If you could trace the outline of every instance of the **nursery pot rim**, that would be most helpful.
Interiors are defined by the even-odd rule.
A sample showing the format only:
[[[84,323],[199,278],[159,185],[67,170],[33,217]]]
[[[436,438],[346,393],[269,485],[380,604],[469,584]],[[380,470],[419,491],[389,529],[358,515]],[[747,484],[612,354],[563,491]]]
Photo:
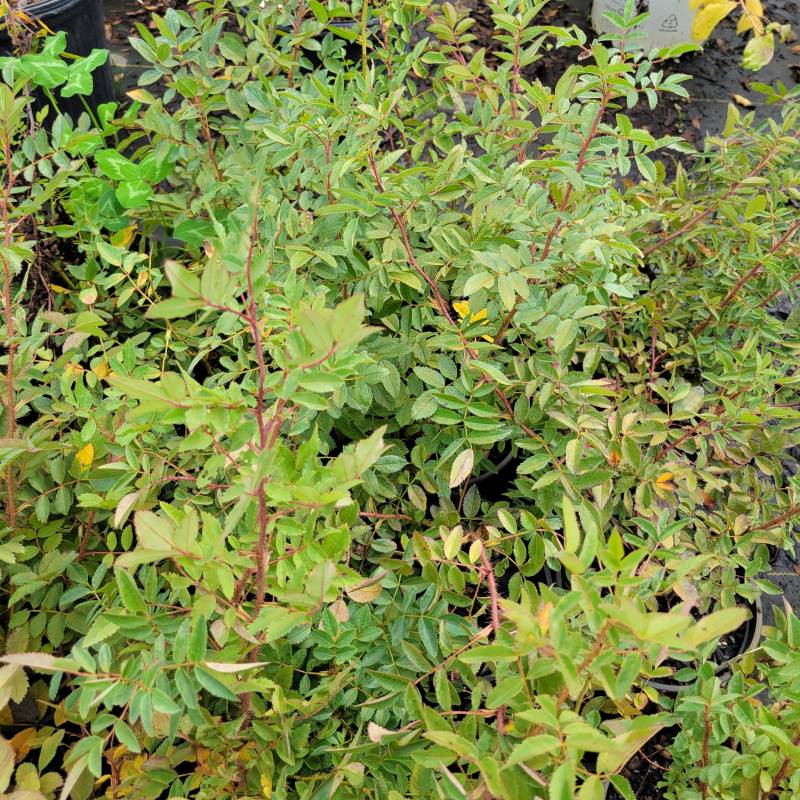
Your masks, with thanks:
[[[99,0],[35,0],[23,6],[19,9],[29,16],[38,17],[52,16],[70,11],[76,7],[87,3],[94,4]]]
[[[717,665],[714,671],[716,676],[726,683],[730,678],[730,667],[732,662],[750,649],[753,645],[761,640],[764,621],[764,611],[762,599],[759,595],[754,601],[742,604],[751,609],[753,613],[752,617],[744,623],[752,631],[743,644],[742,649],[733,657]],[[684,684],[668,682],[662,679],[647,680],[647,685],[652,687],[664,694],[676,695],[690,687],[691,683]]]

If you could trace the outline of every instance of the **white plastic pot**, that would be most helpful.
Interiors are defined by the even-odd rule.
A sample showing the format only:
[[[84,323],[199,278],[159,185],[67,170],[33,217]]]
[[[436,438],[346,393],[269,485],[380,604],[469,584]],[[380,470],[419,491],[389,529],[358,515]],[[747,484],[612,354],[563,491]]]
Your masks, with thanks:
[[[692,42],[692,22],[697,10],[690,10],[688,0],[643,0],[637,4],[637,12],[650,11],[650,16],[635,30],[645,36],[638,43],[646,50]],[[604,16],[604,12],[611,11],[622,14],[626,5],[625,0],[594,0],[592,11],[592,25],[598,33],[612,33],[619,30]]]

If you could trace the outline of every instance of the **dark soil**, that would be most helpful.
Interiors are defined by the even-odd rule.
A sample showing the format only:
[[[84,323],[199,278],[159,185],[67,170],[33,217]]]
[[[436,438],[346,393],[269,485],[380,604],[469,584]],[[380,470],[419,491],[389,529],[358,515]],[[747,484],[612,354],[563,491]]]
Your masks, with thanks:
[[[718,667],[723,665],[745,652],[752,646],[757,624],[755,606],[748,605],[751,615],[749,619],[738,628],[720,638],[717,647],[710,656],[709,660]],[[692,662],[684,662],[668,658],[663,664],[674,669],[675,673],[692,666]],[[684,686],[684,682],[670,677],[660,678],[655,682],[680,688]],[[703,615],[693,610],[692,614],[697,620]],[[667,603],[663,610],[670,610]]]
[[[665,66],[665,74],[682,73],[690,74],[693,78],[684,85],[690,95],[689,101],[666,94],[653,111],[645,102],[625,112],[637,127],[645,128],[655,136],[678,135],[699,146],[704,135],[717,135],[724,126],[729,102],[738,102],[743,111],[752,108],[759,108],[759,116],[780,116],[779,106],[765,106],[764,97],[750,88],[753,81],[773,85],[780,80],[788,88],[795,86],[800,78],[800,50],[795,42],[776,44],[775,55],[771,63],[757,73],[746,70],[741,66],[741,58],[746,40],[735,33],[736,21],[733,17],[720,24],[702,52],[687,55]],[[553,49],[525,71],[526,78],[539,80],[552,87],[569,65],[575,63],[577,54],[574,48]],[[542,23],[566,27],[575,25],[585,32],[590,39],[595,36],[586,14],[562,2],[551,2],[545,8],[540,19]],[[491,11],[483,0],[461,0],[459,4],[477,21],[473,32],[478,38],[478,46],[493,48]],[[796,0],[773,0],[768,9],[771,21],[796,25],[800,20],[800,2]]]
[[[663,729],[645,744],[643,748],[632,757],[621,771],[621,775],[628,780],[632,788],[636,800],[662,800],[664,792],[658,787],[671,760],[668,750],[677,732],[677,727]],[[624,800],[612,785],[607,794],[607,800]]]

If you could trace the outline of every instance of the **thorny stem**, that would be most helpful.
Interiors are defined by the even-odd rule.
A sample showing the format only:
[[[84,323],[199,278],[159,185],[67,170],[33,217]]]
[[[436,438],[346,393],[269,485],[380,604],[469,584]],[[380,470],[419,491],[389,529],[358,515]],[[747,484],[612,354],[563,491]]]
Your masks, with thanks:
[[[223,177],[218,163],[214,149],[214,142],[211,133],[207,115],[200,99],[195,97],[192,102],[198,113],[199,119],[203,133],[212,167],[217,181],[222,181]]]
[[[763,308],[768,306],[785,292],[785,290],[781,288],[777,288],[772,293],[759,303],[759,307]],[[800,272],[797,272],[789,278],[788,283],[794,283],[800,281]]]
[[[718,313],[725,308],[736,298],[743,287],[763,270],[765,261],[764,258],[746,273],[740,277],[729,291],[716,309]],[[800,228],[800,219],[788,228],[784,235],[774,242],[770,248],[768,255],[774,255]],[[712,312],[692,330],[692,335],[696,337],[706,329],[715,319],[715,314]]]
[[[702,747],[701,767],[705,770],[708,766],[709,760],[709,746],[711,731],[711,706],[709,700],[704,709],[704,733]],[[708,784],[704,779],[701,783],[702,798],[707,798],[708,794]]]
[[[14,322],[12,296],[12,272],[11,265],[6,256],[2,255],[3,282],[2,289],[3,314],[6,331],[6,359],[5,384],[6,436],[13,439],[16,435],[16,407],[14,383],[14,367],[16,348],[16,334]],[[13,230],[10,217],[10,198],[16,179],[13,169],[9,128],[10,120],[6,119],[3,123],[2,144],[7,178],[0,199],[0,216],[3,226],[3,243],[5,248],[10,248]],[[6,488],[7,520],[9,527],[13,529],[16,524],[16,494],[15,479],[13,467],[9,464],[6,469]]]
[[[673,241],[691,230],[708,217],[718,208],[719,204],[733,195],[749,180],[759,174],[777,154],[779,149],[779,142],[774,145],[767,153],[746,176],[735,183],[720,197],[718,203],[695,215],[676,231],[658,240],[643,251],[643,256],[648,256],[661,247]],[[800,134],[793,134],[796,139]]]
[[[414,255],[410,242],[405,221],[395,208],[390,208],[391,215],[401,235],[407,258],[411,266],[429,287],[440,312],[450,325],[457,326],[448,308],[447,302],[435,282],[424,270],[419,264]],[[384,192],[384,186],[377,169],[374,154],[370,151],[369,156],[370,168],[379,191]]]
[[[480,553],[481,565],[481,571],[487,582],[490,598],[492,629],[496,638],[500,626],[499,605],[499,595],[492,564],[485,547],[481,540],[481,549]]]
[[[779,771],[775,776],[768,792],[763,795],[759,795],[760,798],[768,798],[774,795],[778,790],[782,781],[788,775],[792,761],[790,756],[786,756],[782,765]],[[800,734],[794,738],[792,743],[794,747],[800,746]]]
[[[800,514],[800,504],[793,505],[785,512],[764,523],[748,528],[746,532],[748,533],[758,531],[769,530],[791,520],[796,516]]]
[[[578,175],[584,169],[591,144],[598,134],[600,124],[605,113],[610,97],[605,90],[602,95],[598,109],[589,132],[584,139],[580,148],[575,169]],[[574,183],[569,183],[565,191],[558,209],[558,216],[548,232],[545,243],[539,257],[539,261],[545,261],[549,255],[554,240],[561,228],[563,221],[563,215],[570,201],[574,188]],[[498,345],[502,343],[517,311],[519,304],[518,298],[503,320],[499,330],[494,339],[494,344]],[[535,255],[535,245],[531,244],[532,255]]]

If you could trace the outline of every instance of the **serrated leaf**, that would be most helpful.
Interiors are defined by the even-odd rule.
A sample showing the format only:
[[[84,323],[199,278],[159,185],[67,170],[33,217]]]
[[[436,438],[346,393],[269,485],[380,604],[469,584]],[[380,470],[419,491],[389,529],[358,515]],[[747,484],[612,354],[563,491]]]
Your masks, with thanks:
[[[450,488],[455,488],[465,481],[471,473],[474,462],[474,452],[471,448],[461,452],[455,459],[451,467],[449,482]]]
[[[506,762],[507,765],[513,765],[539,756],[549,752],[555,751],[561,747],[561,741],[557,737],[546,734],[541,734],[526,739],[515,746],[508,758]]]
[[[125,608],[133,613],[144,614],[147,612],[147,605],[132,576],[122,569],[115,570],[115,576],[119,594]]]
[[[446,731],[427,731],[423,735],[434,743],[451,750],[463,757],[473,761],[477,760],[478,756],[478,751],[476,746],[465,738],[457,734]]]
[[[200,662],[204,660],[207,652],[208,637],[207,624],[205,617],[199,616],[194,623],[190,636],[187,654],[188,660],[192,662]]]

